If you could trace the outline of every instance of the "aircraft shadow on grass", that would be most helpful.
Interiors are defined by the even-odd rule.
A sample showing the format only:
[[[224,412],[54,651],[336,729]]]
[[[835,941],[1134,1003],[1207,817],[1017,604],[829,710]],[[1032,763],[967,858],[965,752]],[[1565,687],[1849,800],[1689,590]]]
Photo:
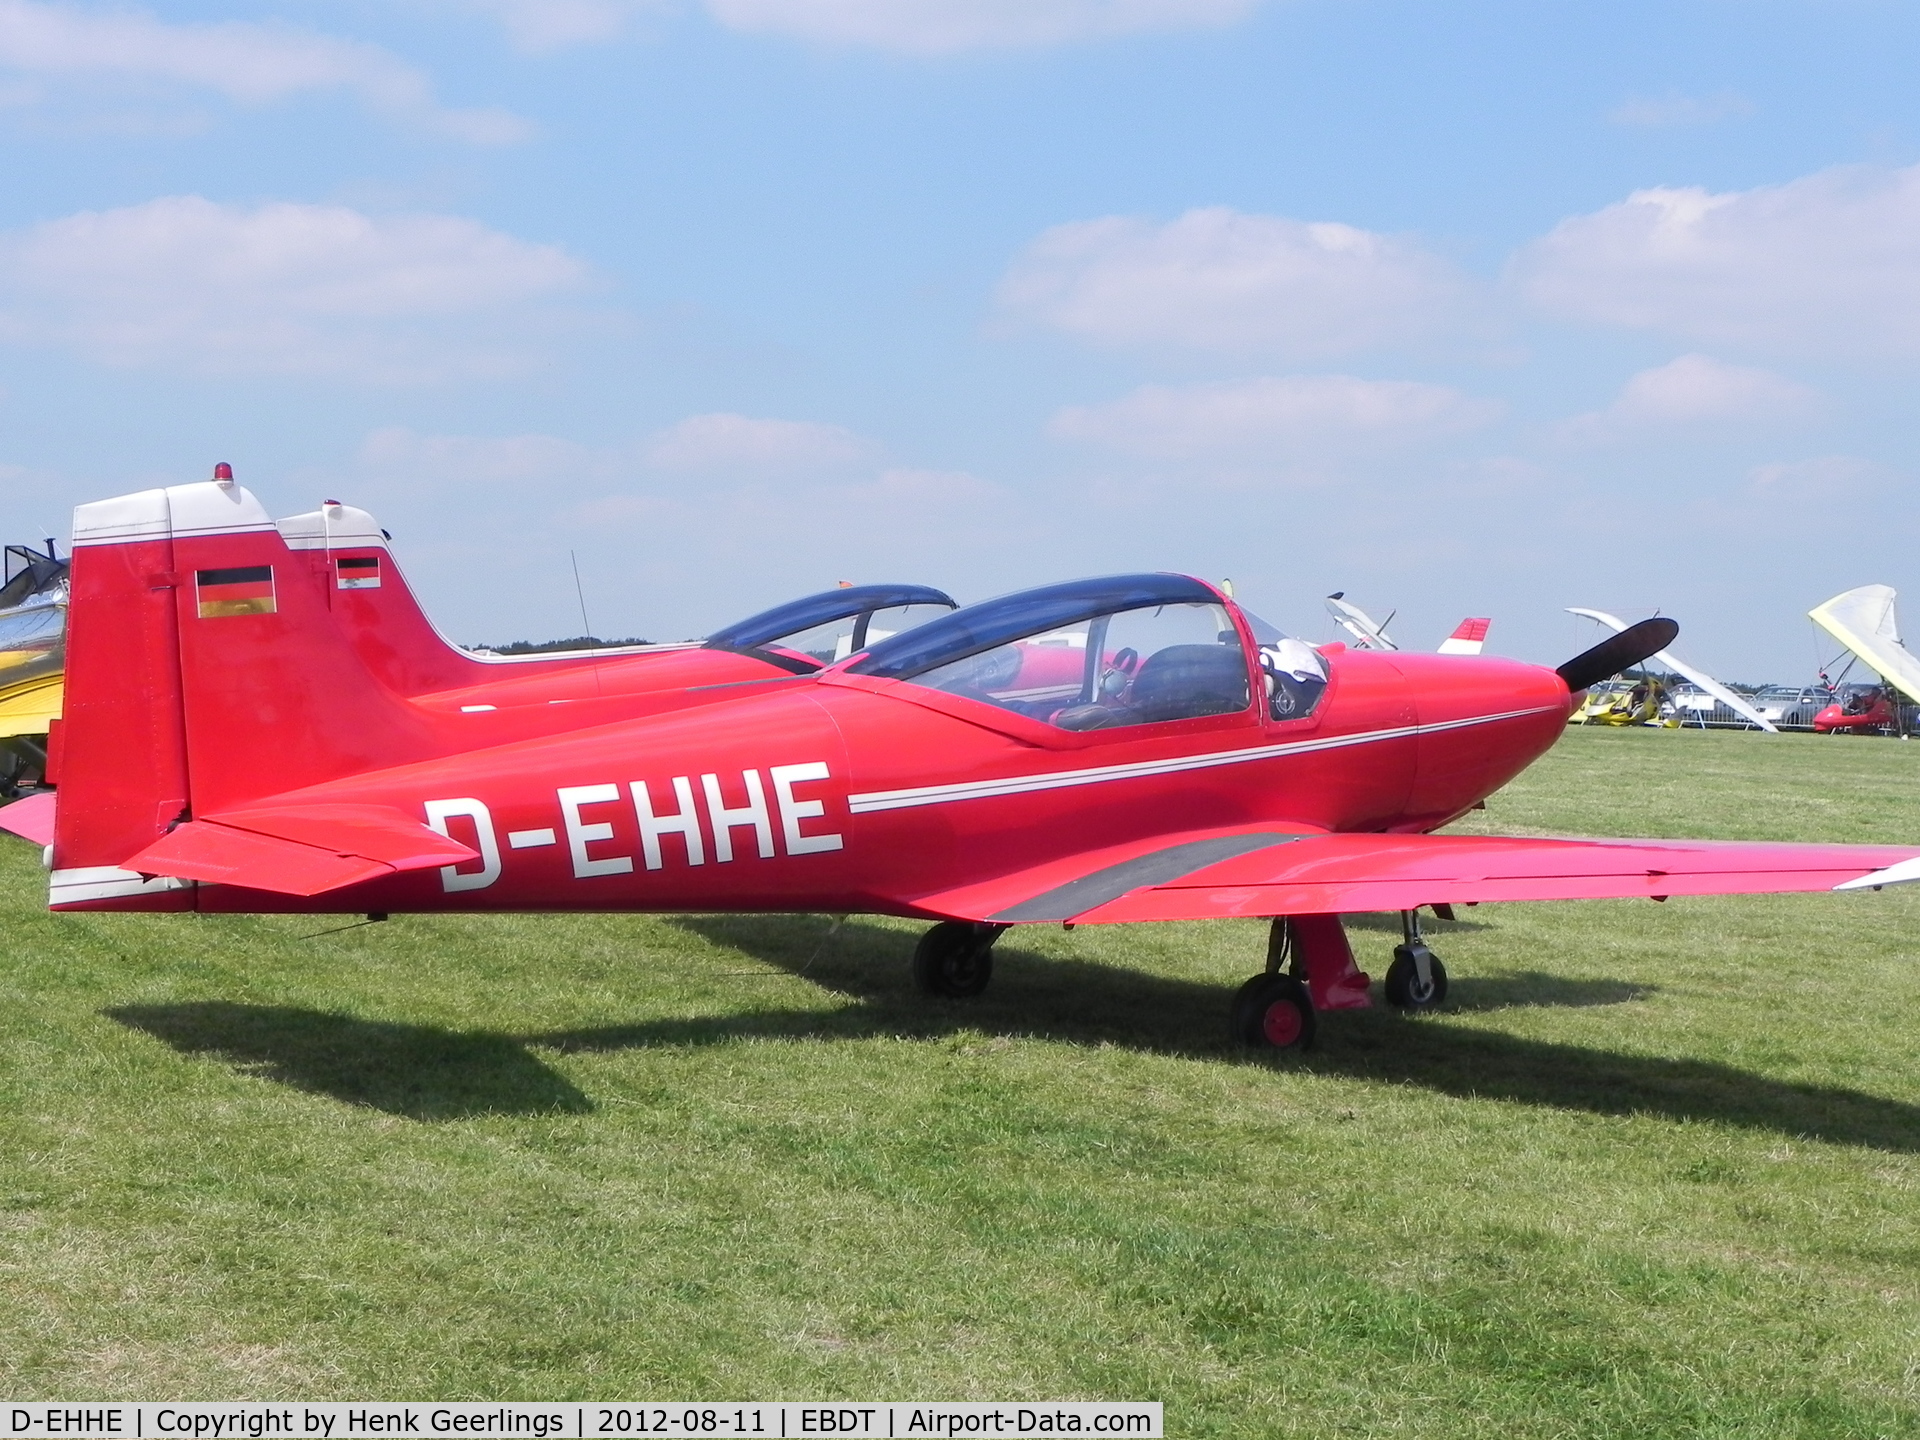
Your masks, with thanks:
[[[900,931],[854,922],[829,939],[817,917],[708,916],[674,922],[714,943],[797,974],[854,1002],[838,1010],[775,1009],[525,1036],[527,1043],[566,1051],[722,1043],[742,1037],[803,1038],[943,1034],[961,1030],[1121,1045],[1218,1062],[1273,1064],[1232,1044],[1225,1035],[1223,987],[1082,962],[1054,960],[1001,943],[993,988],[974,1001],[940,1001],[913,989]],[[1704,1120],[1891,1151],[1920,1152],[1920,1107],[1840,1087],[1790,1084],[1715,1062],[1639,1056],[1423,1022],[1381,1009],[1325,1018],[1317,1048],[1302,1057],[1278,1062],[1332,1075],[1412,1085],[1460,1098],[1491,1099],[1606,1115],[1648,1114],[1678,1120]],[[1521,1004],[1597,1005],[1621,1003],[1648,993],[1644,986],[1546,976],[1454,980],[1459,1009],[1492,1009]]]
[[[595,1107],[585,1095],[512,1036],[366,1019],[293,1007],[206,1001],[163,1005],[132,1005],[106,1010],[108,1018],[157,1038],[183,1054],[206,1056],[297,1089],[415,1120],[447,1120],[492,1115],[544,1115],[588,1112]]]
[[[1243,1051],[1224,1036],[1224,987],[1036,954],[1002,943],[994,987],[976,1000],[943,1002],[913,988],[901,931],[855,921],[830,937],[818,917],[709,916],[673,922],[721,948],[757,959],[846,998],[842,1007],[761,1009],[520,1035],[365,1020],[300,1008],[213,1002],[118,1007],[106,1014],[187,1054],[207,1056],[296,1088],[417,1120],[587,1113],[590,1099],[535,1054],[723,1044],[747,1037],[797,1040],[974,1032],[1125,1046],[1216,1063],[1298,1066],[1318,1073],[1410,1085],[1461,1098],[1491,1099],[1606,1115],[1648,1114],[1676,1120],[1712,1121],[1888,1151],[1920,1153],[1920,1107],[1844,1088],[1786,1083],[1714,1062],[1637,1056],[1413,1020],[1381,1009],[1328,1017],[1315,1051],[1278,1062]],[[1458,1010],[1489,1010],[1524,1004],[1587,1006],[1623,1003],[1648,992],[1627,983],[1522,975],[1453,981]]]

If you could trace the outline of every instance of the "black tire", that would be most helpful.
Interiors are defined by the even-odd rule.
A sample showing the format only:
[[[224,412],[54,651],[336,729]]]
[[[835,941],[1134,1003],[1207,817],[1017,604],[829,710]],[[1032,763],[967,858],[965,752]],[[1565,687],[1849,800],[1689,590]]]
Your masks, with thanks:
[[[1283,974],[1260,974],[1247,981],[1236,994],[1231,1013],[1231,1033],[1238,1042],[1260,1049],[1309,1049],[1316,1032],[1316,1018],[1307,987],[1294,976]]]
[[[1406,945],[1395,947],[1394,958],[1387,971],[1384,982],[1384,996],[1391,1006],[1414,1012],[1436,1008],[1445,1002],[1448,986],[1447,972],[1437,956],[1429,956],[1430,985],[1423,989],[1418,982],[1415,962]]]
[[[993,967],[992,951],[999,929],[962,922],[941,922],[925,933],[917,944],[912,961],[913,976],[920,990],[948,998],[968,998],[979,995],[990,981]]]

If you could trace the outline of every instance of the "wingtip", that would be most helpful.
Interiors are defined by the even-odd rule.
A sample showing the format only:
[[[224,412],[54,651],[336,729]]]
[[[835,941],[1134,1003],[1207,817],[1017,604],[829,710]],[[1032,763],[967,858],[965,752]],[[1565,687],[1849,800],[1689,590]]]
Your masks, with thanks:
[[[1848,891],[1866,889],[1876,890],[1889,885],[1896,885],[1920,881],[1920,855],[1834,886],[1834,891]]]

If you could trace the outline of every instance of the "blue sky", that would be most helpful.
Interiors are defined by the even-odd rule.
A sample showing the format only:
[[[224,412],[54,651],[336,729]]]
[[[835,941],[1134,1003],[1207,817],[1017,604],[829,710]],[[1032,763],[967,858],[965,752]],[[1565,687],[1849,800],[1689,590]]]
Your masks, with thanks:
[[[1555,663],[1594,638],[1563,605],[1679,617],[1684,655],[1729,678],[1803,678],[1820,654],[1803,611],[1841,589],[1875,580],[1912,590],[1920,353],[1920,12],[1897,3],[1405,4],[1344,0],[405,0],[116,6],[0,0],[0,484],[8,538],[61,532],[73,502],[206,475],[223,458],[279,514],[337,497],[376,511],[443,627],[470,642],[577,632],[570,553],[577,554],[595,631],[675,639],[841,578],[927,580],[966,599],[1082,573],[1156,567],[1233,578],[1243,599],[1289,630],[1331,639],[1319,596],[1338,588],[1426,647],[1468,612],[1495,617],[1490,649]]]

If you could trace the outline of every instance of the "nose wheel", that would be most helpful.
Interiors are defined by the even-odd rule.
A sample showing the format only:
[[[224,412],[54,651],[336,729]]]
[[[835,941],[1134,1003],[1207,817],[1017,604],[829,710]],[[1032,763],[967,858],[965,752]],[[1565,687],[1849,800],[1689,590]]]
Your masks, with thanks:
[[[1447,992],[1447,974],[1443,964],[1426,945],[1420,930],[1417,910],[1402,912],[1404,943],[1396,947],[1384,981],[1384,994],[1389,1004],[1412,1013],[1436,1008],[1444,1002]]]
[[[912,971],[916,984],[924,992],[949,998],[969,998],[980,994],[990,981],[993,967],[992,947],[1006,927],[992,924],[949,921],[935,925],[922,936],[913,954]]]

